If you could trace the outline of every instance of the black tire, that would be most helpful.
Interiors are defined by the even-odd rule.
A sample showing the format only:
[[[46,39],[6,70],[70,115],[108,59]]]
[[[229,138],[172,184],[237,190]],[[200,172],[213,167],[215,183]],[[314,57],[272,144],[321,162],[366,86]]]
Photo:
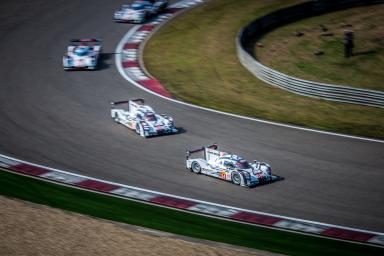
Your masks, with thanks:
[[[144,16],[144,18],[141,23],[143,23],[147,21],[151,16],[151,13],[147,12],[146,12]]]
[[[149,136],[145,135],[145,132],[142,125],[138,124],[136,124],[136,128],[135,130],[137,134],[144,138],[146,138]]]
[[[136,129],[135,130],[137,134],[142,135],[140,134],[141,128],[139,124],[138,124],[136,124]]]
[[[239,173],[237,172],[233,172],[231,176],[232,181],[234,184],[239,185],[241,184],[241,177]]]
[[[117,113],[115,113],[114,116],[114,121],[117,123],[119,123],[119,119],[120,120]]]
[[[201,167],[199,163],[195,161],[193,163],[192,161],[191,167],[191,171],[192,171],[197,174],[201,173]]]

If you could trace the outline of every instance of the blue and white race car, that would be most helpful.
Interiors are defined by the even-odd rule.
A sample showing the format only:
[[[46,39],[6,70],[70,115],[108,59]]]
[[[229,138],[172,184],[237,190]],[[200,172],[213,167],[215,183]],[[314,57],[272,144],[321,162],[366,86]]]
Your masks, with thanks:
[[[269,182],[280,180],[281,178],[273,174],[270,166],[266,163],[255,160],[254,163],[250,163],[240,156],[217,150],[218,146],[215,144],[213,145],[193,150],[186,150],[186,168],[191,171],[197,174],[202,174],[233,182],[234,184],[246,187],[250,187]],[[195,158],[191,159],[190,156],[199,152],[203,152],[203,158]]]
[[[145,138],[153,136],[176,133],[179,131],[175,128],[173,118],[164,114],[159,114],[155,113],[153,109],[149,106],[144,104],[144,99],[139,98],[124,101],[114,102],[111,103],[111,117],[118,123],[122,124],[130,129],[135,131],[136,133]],[[120,106],[119,108],[116,106]]]
[[[97,68],[98,62],[99,57],[101,52],[101,40],[95,39],[74,39],[70,41],[70,45],[68,46],[67,51],[63,58],[63,64],[64,70],[69,70],[84,69],[93,70]]]
[[[168,5],[168,1],[164,0],[156,0],[148,1],[138,0],[128,5],[122,5],[119,10],[115,11],[114,16],[114,20],[117,22],[123,22],[142,23],[146,21],[150,16],[160,13],[164,11]]]

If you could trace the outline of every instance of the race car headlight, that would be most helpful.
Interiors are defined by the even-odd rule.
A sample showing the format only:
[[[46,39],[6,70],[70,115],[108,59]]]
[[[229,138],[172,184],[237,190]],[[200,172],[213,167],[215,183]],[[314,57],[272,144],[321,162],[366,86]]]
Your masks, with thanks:
[[[137,17],[135,18],[142,19],[145,17],[145,12],[144,11],[141,11],[137,12],[135,16]]]
[[[89,65],[91,66],[95,66],[96,64],[96,58],[92,56],[89,60]]]
[[[72,58],[70,56],[66,56],[65,58],[67,65],[72,65]]]
[[[142,125],[144,131],[147,132],[153,130],[152,128],[151,130],[151,127],[145,124]]]

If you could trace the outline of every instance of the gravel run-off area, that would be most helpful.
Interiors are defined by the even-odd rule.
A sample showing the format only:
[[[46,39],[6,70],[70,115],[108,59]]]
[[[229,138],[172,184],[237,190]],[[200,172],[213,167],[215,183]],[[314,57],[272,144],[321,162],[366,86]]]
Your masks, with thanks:
[[[277,255],[271,253],[202,240],[189,238],[130,225],[107,221],[28,202],[7,198],[0,195],[0,254],[9,256],[16,255],[115,255],[221,255]]]

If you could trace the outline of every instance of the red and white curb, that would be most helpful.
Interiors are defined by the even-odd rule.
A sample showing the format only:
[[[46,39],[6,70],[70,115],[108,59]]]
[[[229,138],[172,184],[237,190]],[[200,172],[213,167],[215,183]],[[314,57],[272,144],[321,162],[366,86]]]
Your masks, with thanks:
[[[264,226],[277,229],[281,229],[293,232],[297,232],[337,239],[361,243],[382,247],[384,246],[384,233],[376,232],[333,225],[287,217],[222,205],[212,203],[158,192],[106,181],[55,169],[35,164],[9,157],[4,155],[0,155],[0,166],[8,170],[13,172],[30,176],[87,190],[95,191],[128,199],[132,199],[190,212],[251,224]]]
[[[142,66],[139,59],[140,49],[143,42],[152,31],[164,21],[172,17],[180,11],[193,6],[204,1],[202,0],[184,0],[186,1],[181,1],[170,6],[165,13],[160,15],[150,22],[146,24],[134,26],[130,31],[129,36],[125,37],[122,41],[119,48],[116,52],[121,53],[120,56],[121,66],[124,73],[132,80],[140,86],[162,96],[169,98],[171,97],[171,95],[158,80],[155,79],[148,75]]]

